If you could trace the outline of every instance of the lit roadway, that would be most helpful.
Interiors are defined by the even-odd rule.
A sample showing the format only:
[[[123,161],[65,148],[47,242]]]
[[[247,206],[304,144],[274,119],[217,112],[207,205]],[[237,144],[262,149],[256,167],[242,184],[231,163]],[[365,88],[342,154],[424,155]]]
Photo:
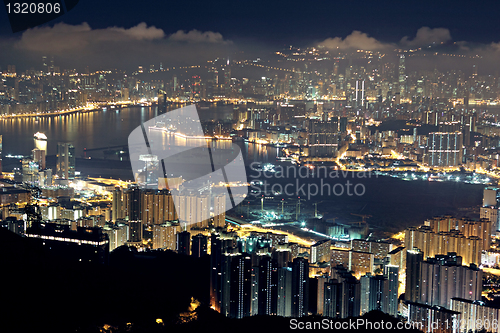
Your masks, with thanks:
[[[132,183],[128,181],[126,181],[113,179],[107,178],[99,178],[89,177],[89,179],[102,183],[109,185],[114,185],[115,187],[119,187],[126,188]]]
[[[239,227],[240,229],[236,231],[239,237],[247,236],[251,232],[255,232],[266,233],[271,232],[275,234],[283,234],[288,236],[289,242],[297,243],[304,246],[309,247],[315,243],[296,236],[291,233],[285,231],[259,227],[251,224],[243,224],[244,222],[240,220],[233,217],[226,217],[226,221],[231,223]]]
[[[483,267],[482,270],[487,273],[494,274],[492,275],[500,276],[500,269],[491,268],[487,267]]]
[[[398,159],[404,160],[405,158],[404,156],[398,153],[393,150],[391,150],[391,154],[393,158]],[[423,165],[423,164],[417,162],[417,161],[413,161],[422,169],[426,172],[430,170],[430,168]]]
[[[43,112],[32,113],[10,114],[8,114],[0,115],[0,119],[3,118],[14,118],[31,117],[48,116],[61,115],[73,113],[78,112],[83,112],[95,110],[97,108],[97,104],[90,104],[90,102],[87,106],[62,110],[47,112],[41,113]]]

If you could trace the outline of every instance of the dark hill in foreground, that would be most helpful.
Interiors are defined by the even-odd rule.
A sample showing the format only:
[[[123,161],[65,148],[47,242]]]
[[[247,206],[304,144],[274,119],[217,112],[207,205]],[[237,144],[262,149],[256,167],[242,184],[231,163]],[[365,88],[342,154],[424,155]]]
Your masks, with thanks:
[[[121,247],[110,254],[110,266],[101,266],[68,262],[45,251],[39,242],[18,236],[0,227],[0,279],[3,308],[0,312],[0,331],[4,333],[17,332],[132,332],[198,332],[207,330],[221,332],[256,332],[277,329],[281,331],[292,330],[290,318],[257,316],[238,320],[226,318],[208,307],[209,273],[209,257],[198,259],[169,252],[138,253],[131,248]],[[192,296],[202,303],[196,310],[197,320],[182,324],[179,315],[187,310]],[[373,312],[364,316],[374,322],[391,321],[395,328],[397,320],[383,313]],[[327,319],[320,317],[308,317],[300,320],[320,323]],[[156,318],[162,318],[163,324],[156,324]]]

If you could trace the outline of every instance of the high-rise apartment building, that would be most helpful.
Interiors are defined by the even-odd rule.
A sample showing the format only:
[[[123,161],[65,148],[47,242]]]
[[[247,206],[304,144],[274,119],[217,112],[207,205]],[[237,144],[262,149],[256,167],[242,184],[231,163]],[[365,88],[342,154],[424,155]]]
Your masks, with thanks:
[[[180,228],[178,224],[165,223],[165,224],[158,225],[156,224],[152,226],[153,236],[153,249],[161,249],[172,250],[172,251],[176,250],[177,240],[177,234]]]
[[[292,265],[292,309],[291,313],[292,317],[300,317],[308,315],[309,295],[309,265],[307,259],[300,257],[294,259]]]
[[[113,191],[112,198],[112,222],[116,222],[118,219],[122,219],[124,218],[123,213],[124,212],[123,207],[123,191],[120,187],[116,187]]]
[[[421,326],[414,326],[421,331],[431,333],[429,332],[457,333],[462,331],[458,329],[456,324],[461,322],[461,313],[456,311],[449,310],[442,307],[410,302],[406,302],[408,306],[408,314],[407,318],[408,322],[416,323]],[[450,325],[450,323],[455,323],[455,325]]]
[[[230,297],[230,317],[239,319],[250,316],[251,302],[251,284],[252,280],[251,275],[252,268],[251,263],[252,261],[250,255],[244,253],[231,257],[231,268],[230,289],[229,293]]]
[[[419,251],[407,251],[406,286],[405,299],[409,301],[432,306],[449,307],[451,298],[457,297],[472,300],[481,300],[482,282],[482,271],[476,265],[462,266],[462,258],[454,253],[449,253],[446,255],[437,255],[433,258],[429,258],[423,262],[423,254]]]
[[[179,233],[177,233],[177,252],[180,254],[189,255],[191,254],[191,250],[190,246],[191,242],[191,234],[187,231],[183,231]]]
[[[406,73],[405,75],[406,70],[405,65],[405,56],[406,55],[402,54],[399,57],[399,75],[398,79],[400,96],[401,96],[405,97],[406,89]]]
[[[207,255],[208,247],[208,237],[204,235],[200,234],[197,235],[192,237],[191,244],[192,242],[191,249],[191,255],[197,258],[200,258],[206,255]]]
[[[496,231],[500,229],[500,225],[499,202],[497,198],[499,193],[498,188],[494,187],[486,187],[483,192],[483,204],[480,210],[480,219],[487,219],[491,224],[491,234],[495,233]]]
[[[491,307],[486,305],[485,302],[480,301],[476,301],[460,298],[452,298],[450,304],[450,310],[460,312],[462,320],[458,324],[458,330],[465,332],[471,332],[480,331],[484,329],[496,333],[500,332],[500,328],[497,323],[500,319],[500,309]]]
[[[258,285],[258,315],[276,315],[278,307],[278,265],[276,261],[267,256],[261,258],[259,266]]]
[[[44,170],[46,167],[46,161],[45,150],[42,150],[38,148],[34,148],[32,151],[32,158],[37,164],[38,162],[39,168],[40,170]]]
[[[407,301],[416,302],[419,300],[419,296],[421,287],[420,274],[420,267],[423,260],[423,252],[417,249],[407,250],[406,269],[405,294],[405,298]]]
[[[311,264],[325,262],[330,262],[331,258],[331,249],[330,251],[331,244],[331,240],[327,239],[325,239],[317,242],[311,246],[310,251],[311,251],[310,262]]]
[[[427,144],[427,153],[428,151],[427,162],[428,166],[438,166],[442,167],[457,166],[462,165],[463,147],[462,132],[456,132],[448,133],[442,132],[429,133]]]
[[[75,175],[75,150],[74,146],[70,143],[57,143],[57,174],[60,179],[74,179]]]

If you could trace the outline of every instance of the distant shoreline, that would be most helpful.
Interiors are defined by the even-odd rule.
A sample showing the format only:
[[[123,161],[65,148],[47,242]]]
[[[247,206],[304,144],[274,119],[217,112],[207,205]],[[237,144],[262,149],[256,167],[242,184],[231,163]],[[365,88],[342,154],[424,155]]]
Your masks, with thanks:
[[[135,104],[125,103],[127,104],[103,104],[96,107],[88,108],[90,109],[84,108],[73,109],[65,111],[54,111],[42,113],[18,114],[6,114],[0,115],[0,119],[28,118],[35,117],[47,117],[63,115],[71,114],[76,113],[85,113],[99,111],[103,111],[102,109],[105,107],[109,107],[114,106],[118,109],[138,106],[145,107],[151,107],[151,105],[147,105]]]

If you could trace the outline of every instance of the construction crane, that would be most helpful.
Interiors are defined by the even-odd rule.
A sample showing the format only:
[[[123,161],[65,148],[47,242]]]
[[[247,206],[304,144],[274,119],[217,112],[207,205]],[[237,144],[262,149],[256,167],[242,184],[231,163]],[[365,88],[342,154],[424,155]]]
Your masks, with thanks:
[[[318,201],[320,202],[316,202],[313,204],[315,209],[314,212],[314,217],[317,218],[318,216],[317,205],[324,202],[325,201]]]
[[[349,224],[357,224],[359,226],[363,225],[361,224],[366,224],[366,219],[372,217],[372,215],[363,214],[359,214],[351,213],[351,215],[358,216],[362,218],[362,221],[360,222],[349,222]]]
[[[297,201],[296,208],[296,219],[297,221],[300,214],[300,209],[301,201],[307,201],[304,199],[300,199],[300,197]]]

